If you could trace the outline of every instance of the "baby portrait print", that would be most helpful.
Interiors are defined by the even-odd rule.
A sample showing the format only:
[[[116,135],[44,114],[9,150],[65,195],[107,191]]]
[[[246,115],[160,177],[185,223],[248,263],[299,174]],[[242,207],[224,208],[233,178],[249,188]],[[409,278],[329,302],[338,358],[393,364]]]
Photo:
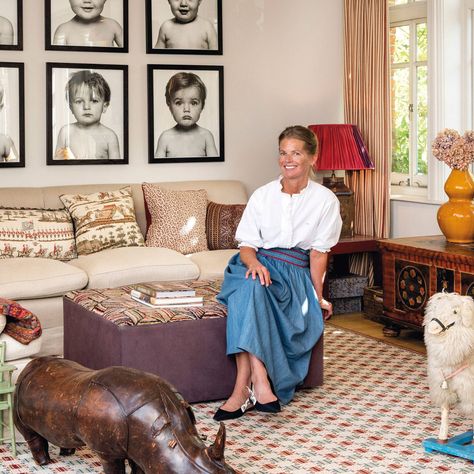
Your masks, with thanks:
[[[0,0],[0,49],[22,49],[22,37],[22,14],[23,0]]]
[[[147,0],[147,52],[151,53],[186,54],[222,54],[222,25],[221,0]]]
[[[183,66],[181,70],[173,66],[149,65],[149,88],[150,124],[151,130],[150,137],[150,162],[223,161],[223,115],[222,92],[222,66]]]
[[[24,167],[24,104],[23,100],[24,94],[24,67],[22,63],[0,63],[0,167]]]
[[[126,100],[126,66],[117,66],[117,70],[110,66],[92,66],[86,69],[74,67],[83,65],[71,65],[71,67],[60,67],[49,64],[48,76],[55,89],[50,91],[49,98],[51,102],[51,126],[50,135],[51,149],[48,158],[50,164],[65,163],[69,164],[86,163],[120,163],[127,159],[126,132],[127,119],[124,113]]]
[[[90,48],[99,51],[107,51],[114,52],[127,50],[126,44],[126,26],[128,22],[128,0],[48,0],[46,14],[46,29],[49,40],[48,49],[68,49],[82,50]]]

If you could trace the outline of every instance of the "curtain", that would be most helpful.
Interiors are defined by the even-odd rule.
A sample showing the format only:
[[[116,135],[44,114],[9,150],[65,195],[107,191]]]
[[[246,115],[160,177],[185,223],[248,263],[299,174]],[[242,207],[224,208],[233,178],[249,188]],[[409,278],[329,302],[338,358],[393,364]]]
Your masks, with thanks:
[[[358,126],[375,166],[375,170],[350,171],[346,172],[347,185],[354,191],[356,213],[355,218],[355,233],[382,238],[388,237],[389,227],[389,197],[391,141],[390,92],[390,69],[388,42],[388,0],[344,0],[344,108],[345,122]],[[369,284],[373,284],[373,266],[367,254],[352,256],[351,263],[351,271],[360,274],[368,274]]]

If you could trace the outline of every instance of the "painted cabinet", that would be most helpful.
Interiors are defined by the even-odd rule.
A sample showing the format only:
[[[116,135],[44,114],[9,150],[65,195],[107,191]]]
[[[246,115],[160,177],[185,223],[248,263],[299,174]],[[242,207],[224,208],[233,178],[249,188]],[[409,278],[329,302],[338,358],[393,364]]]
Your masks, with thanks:
[[[474,298],[474,244],[454,244],[447,242],[444,236],[427,236],[379,240],[378,244],[382,254],[384,317],[392,324],[421,329],[423,320],[425,306],[430,296],[435,293],[444,290],[450,292],[454,291],[464,295],[469,294]]]

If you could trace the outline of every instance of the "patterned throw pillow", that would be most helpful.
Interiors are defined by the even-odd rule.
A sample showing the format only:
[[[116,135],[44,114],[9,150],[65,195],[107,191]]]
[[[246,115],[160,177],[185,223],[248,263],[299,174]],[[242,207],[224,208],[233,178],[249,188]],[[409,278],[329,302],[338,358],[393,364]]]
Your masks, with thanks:
[[[7,322],[3,332],[21,343],[26,345],[35,339],[39,338],[42,334],[42,330],[40,322],[37,316],[16,302],[0,296],[0,315],[6,316]]]
[[[59,197],[69,211],[74,221],[77,250],[79,255],[84,255],[94,253],[109,248],[136,246],[144,246],[144,238],[137,223],[130,186],[118,190],[88,194],[64,195]]]
[[[241,218],[246,205],[242,204],[228,205],[209,202],[207,209],[206,222],[206,233],[209,250],[230,249],[237,248],[238,246],[235,236],[236,230]]]
[[[208,250],[207,245],[205,227],[207,200],[207,194],[205,190],[185,190],[181,191],[165,189],[155,185],[144,183],[143,189],[146,208],[151,218],[151,222],[148,228],[146,238],[146,245],[152,247],[163,247],[175,250],[183,254],[188,254]]]
[[[69,260],[77,257],[73,225],[69,213],[65,210],[31,209],[24,209],[2,208],[0,212],[0,258],[27,257],[33,257],[50,258],[60,260]]]

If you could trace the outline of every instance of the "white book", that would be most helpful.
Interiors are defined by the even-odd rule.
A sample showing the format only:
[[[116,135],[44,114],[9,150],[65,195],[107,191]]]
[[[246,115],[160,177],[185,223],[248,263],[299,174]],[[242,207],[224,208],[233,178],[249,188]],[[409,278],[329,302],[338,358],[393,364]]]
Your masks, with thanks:
[[[160,298],[154,297],[135,289],[130,290],[130,295],[145,302],[155,305],[169,304],[188,303],[199,303],[203,302],[203,296],[188,296],[166,297]]]
[[[172,308],[189,307],[193,307],[191,306],[198,307],[203,306],[203,302],[197,303],[188,303],[166,304],[158,304],[160,305],[150,303],[140,299],[132,295],[131,294],[132,299],[133,299],[138,302],[147,306],[158,309],[159,308]]]

